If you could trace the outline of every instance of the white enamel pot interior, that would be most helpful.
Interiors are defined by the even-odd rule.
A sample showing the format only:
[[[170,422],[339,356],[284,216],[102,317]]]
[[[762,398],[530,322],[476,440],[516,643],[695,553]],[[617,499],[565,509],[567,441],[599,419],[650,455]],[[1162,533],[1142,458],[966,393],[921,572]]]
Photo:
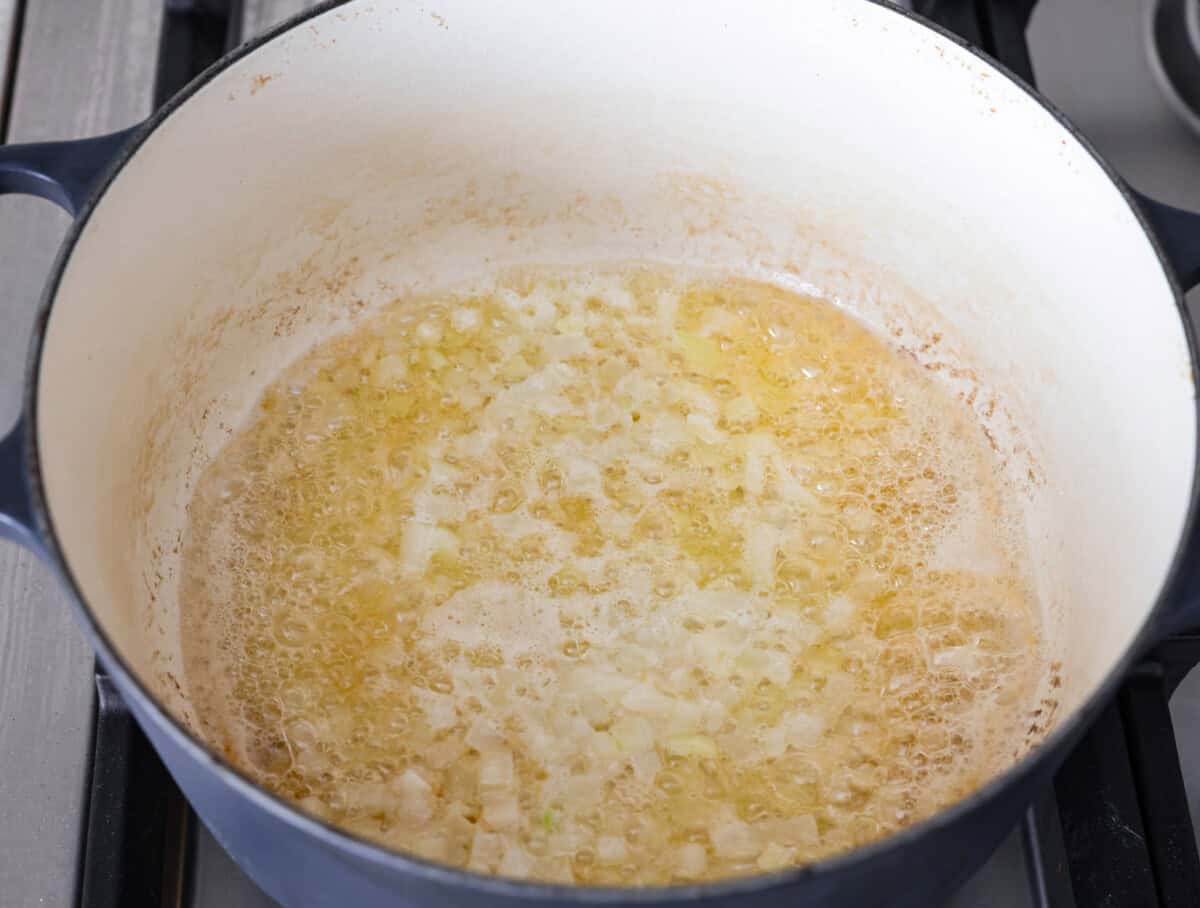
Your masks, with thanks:
[[[393,0],[339,5],[275,38],[216,74],[156,125],[91,211],[61,272],[36,370],[35,433],[44,502],[62,560],[103,640],[103,656],[133,675],[184,728],[195,726],[179,652],[176,588],[187,501],[197,477],[281,367],[321,338],[343,330],[400,294],[465,283],[509,265],[648,260],[764,277],[794,287],[815,287],[913,356],[973,406],[1019,496],[1032,548],[1050,658],[1058,663],[1058,721],[1086,702],[1143,631],[1171,569],[1191,500],[1197,423],[1188,343],[1172,285],[1146,232],[1108,172],[1048,109],[974,54],[892,9],[862,0],[565,4],[439,0],[434,8]]]

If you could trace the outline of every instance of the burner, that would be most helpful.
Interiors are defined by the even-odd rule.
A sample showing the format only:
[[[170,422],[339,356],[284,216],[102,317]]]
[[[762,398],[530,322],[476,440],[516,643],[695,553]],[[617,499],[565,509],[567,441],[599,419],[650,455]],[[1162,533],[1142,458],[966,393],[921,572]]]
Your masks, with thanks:
[[[1147,33],[1151,66],[1159,84],[1175,112],[1194,130],[1200,134],[1200,0],[1156,0],[1150,7]]]

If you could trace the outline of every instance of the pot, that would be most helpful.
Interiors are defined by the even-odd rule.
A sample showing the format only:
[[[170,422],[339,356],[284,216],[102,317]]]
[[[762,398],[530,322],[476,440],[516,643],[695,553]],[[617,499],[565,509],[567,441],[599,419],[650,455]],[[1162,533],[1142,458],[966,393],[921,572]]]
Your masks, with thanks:
[[[43,554],[70,591],[89,641],[171,773],[223,847],[272,896],[286,906],[487,905],[702,902],[714,905],[926,905],[967,877],[1014,824],[1144,647],[1200,619],[1197,590],[1195,346],[1179,289],[1200,279],[1200,217],[1135,196],[1056,111],[991,61],[903,11],[867,0],[727,2],[578,4],[441,0],[435,10],[398,0],[325,3],[223,59],[146,122],[112,137],[0,149],[0,190],[52,198],[76,217],[47,287],[31,347],[23,418],[0,446],[0,529]],[[822,291],[889,337],[972,405],[1020,494],[1051,665],[1025,754],[962,803],[868,846],[794,870],[697,886],[632,889],[571,888],[484,877],[389,851],[324,824],[259,788],[200,741],[181,663],[176,596],[187,500],[197,476],[283,364],[384,301],[521,262],[569,264],[633,259],[708,265]]]

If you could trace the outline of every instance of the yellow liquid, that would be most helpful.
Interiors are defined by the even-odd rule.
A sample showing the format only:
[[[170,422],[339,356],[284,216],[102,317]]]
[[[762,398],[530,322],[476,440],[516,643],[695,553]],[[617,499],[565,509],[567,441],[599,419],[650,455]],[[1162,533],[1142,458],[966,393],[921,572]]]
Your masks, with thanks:
[[[211,741],[264,785],[362,836],[435,860],[507,876],[588,884],[661,884],[745,874],[813,860],[860,844],[928,815],[971,791],[1013,759],[1042,667],[1036,608],[996,462],[967,411],[882,340],[827,303],[754,282],[697,280],[663,270],[631,269],[606,272],[524,271],[477,295],[401,299],[356,331],[315,349],[268,390],[254,419],[205,472],[194,497],[185,563],[184,642],[187,677]]]

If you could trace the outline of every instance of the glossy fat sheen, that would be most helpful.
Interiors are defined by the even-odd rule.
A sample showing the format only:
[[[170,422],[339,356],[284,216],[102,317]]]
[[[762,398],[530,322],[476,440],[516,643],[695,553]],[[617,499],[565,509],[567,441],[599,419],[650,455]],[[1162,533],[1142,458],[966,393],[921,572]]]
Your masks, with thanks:
[[[267,392],[253,421],[205,474],[192,504],[184,619],[186,669],[208,736],[240,767],[311,811],[401,850],[503,876],[598,884],[651,884],[739,875],[811,860],[869,840],[929,814],[973,789],[1016,754],[1042,663],[1021,538],[981,431],[912,364],[831,305],[764,285],[634,269],[621,272],[521,272],[478,294],[400,300],[369,324],[312,352]]]

